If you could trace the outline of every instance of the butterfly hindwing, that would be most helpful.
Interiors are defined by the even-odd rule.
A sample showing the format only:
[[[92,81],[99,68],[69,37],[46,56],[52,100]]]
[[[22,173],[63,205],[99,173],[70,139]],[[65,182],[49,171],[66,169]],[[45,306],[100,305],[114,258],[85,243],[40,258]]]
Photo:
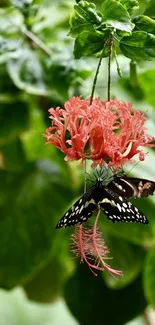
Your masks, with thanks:
[[[139,223],[148,224],[148,220],[144,214],[139,211],[137,207],[136,207],[130,202],[125,198],[117,194],[107,187],[105,188],[106,190],[106,197],[102,199],[99,203],[100,207],[108,218],[110,220],[115,223],[118,222],[134,222]]]
[[[97,209],[97,205],[95,200],[96,196],[97,195],[94,195],[96,190],[96,186],[95,185],[91,188],[75,202],[73,206],[68,210],[60,220],[57,225],[56,228],[68,227],[72,226],[76,224],[80,224],[87,221],[87,219],[91,217],[93,212]]]

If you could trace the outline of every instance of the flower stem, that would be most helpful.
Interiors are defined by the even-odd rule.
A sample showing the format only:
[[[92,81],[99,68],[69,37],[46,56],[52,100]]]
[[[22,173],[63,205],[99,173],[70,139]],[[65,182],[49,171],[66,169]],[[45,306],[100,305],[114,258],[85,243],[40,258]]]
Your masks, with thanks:
[[[111,83],[111,58],[113,43],[113,38],[111,37],[109,41],[110,43],[109,50],[108,65],[108,91],[107,98],[108,96],[108,101],[110,101],[110,97]]]
[[[97,79],[97,77],[99,73],[99,71],[103,57],[103,53],[104,49],[103,50],[101,56],[99,60],[95,75],[93,83],[92,90],[90,98],[90,106],[92,103],[93,99],[96,85]]]
[[[117,68],[117,72],[120,78],[122,77],[122,74],[121,69],[119,65],[119,63],[117,59],[117,56],[116,51],[114,46],[114,51],[113,51],[116,64]]]

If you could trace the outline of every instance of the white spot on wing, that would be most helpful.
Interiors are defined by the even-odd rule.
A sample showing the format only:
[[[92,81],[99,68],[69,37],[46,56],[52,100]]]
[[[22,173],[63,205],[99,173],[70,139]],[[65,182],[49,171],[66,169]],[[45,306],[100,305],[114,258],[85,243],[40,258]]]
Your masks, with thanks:
[[[117,203],[117,207],[120,212],[122,211],[122,209],[119,203]]]
[[[106,198],[105,198],[100,202],[103,203],[110,203],[111,205],[111,200],[110,200]]]
[[[81,213],[84,207],[84,205],[82,205],[79,211],[79,215]]]

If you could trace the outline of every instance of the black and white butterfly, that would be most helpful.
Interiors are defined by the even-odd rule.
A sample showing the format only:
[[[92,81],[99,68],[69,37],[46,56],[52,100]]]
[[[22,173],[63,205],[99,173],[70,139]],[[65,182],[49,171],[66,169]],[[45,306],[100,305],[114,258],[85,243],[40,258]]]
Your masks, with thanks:
[[[145,215],[138,210],[128,199],[131,198],[143,198],[153,194],[155,190],[155,182],[149,180],[137,178],[130,178],[123,174],[122,176],[118,175],[115,175],[112,181],[105,185],[102,177],[97,177],[94,185],[74,203],[74,204],[64,215],[57,224],[56,228],[68,227],[85,222],[91,217],[94,211],[101,209],[107,217],[109,219],[114,222],[133,222],[147,224],[149,223]]]

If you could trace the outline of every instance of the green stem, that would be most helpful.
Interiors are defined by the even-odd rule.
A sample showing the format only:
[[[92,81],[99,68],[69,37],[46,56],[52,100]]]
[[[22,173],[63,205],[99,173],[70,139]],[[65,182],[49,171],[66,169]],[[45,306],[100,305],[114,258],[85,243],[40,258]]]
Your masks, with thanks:
[[[117,54],[116,53],[115,46],[113,51],[116,64],[117,68],[117,72],[120,78],[122,77],[122,73],[120,68],[119,63],[117,59]]]
[[[93,99],[96,86],[98,74],[99,74],[99,71],[103,57],[103,51],[99,60],[95,75],[93,83],[91,95],[90,100],[90,106],[92,103]]]
[[[109,50],[108,65],[108,91],[107,98],[108,96],[108,101],[110,101],[110,97],[111,83],[111,58],[113,43],[113,38],[112,38],[109,40],[110,44]]]

